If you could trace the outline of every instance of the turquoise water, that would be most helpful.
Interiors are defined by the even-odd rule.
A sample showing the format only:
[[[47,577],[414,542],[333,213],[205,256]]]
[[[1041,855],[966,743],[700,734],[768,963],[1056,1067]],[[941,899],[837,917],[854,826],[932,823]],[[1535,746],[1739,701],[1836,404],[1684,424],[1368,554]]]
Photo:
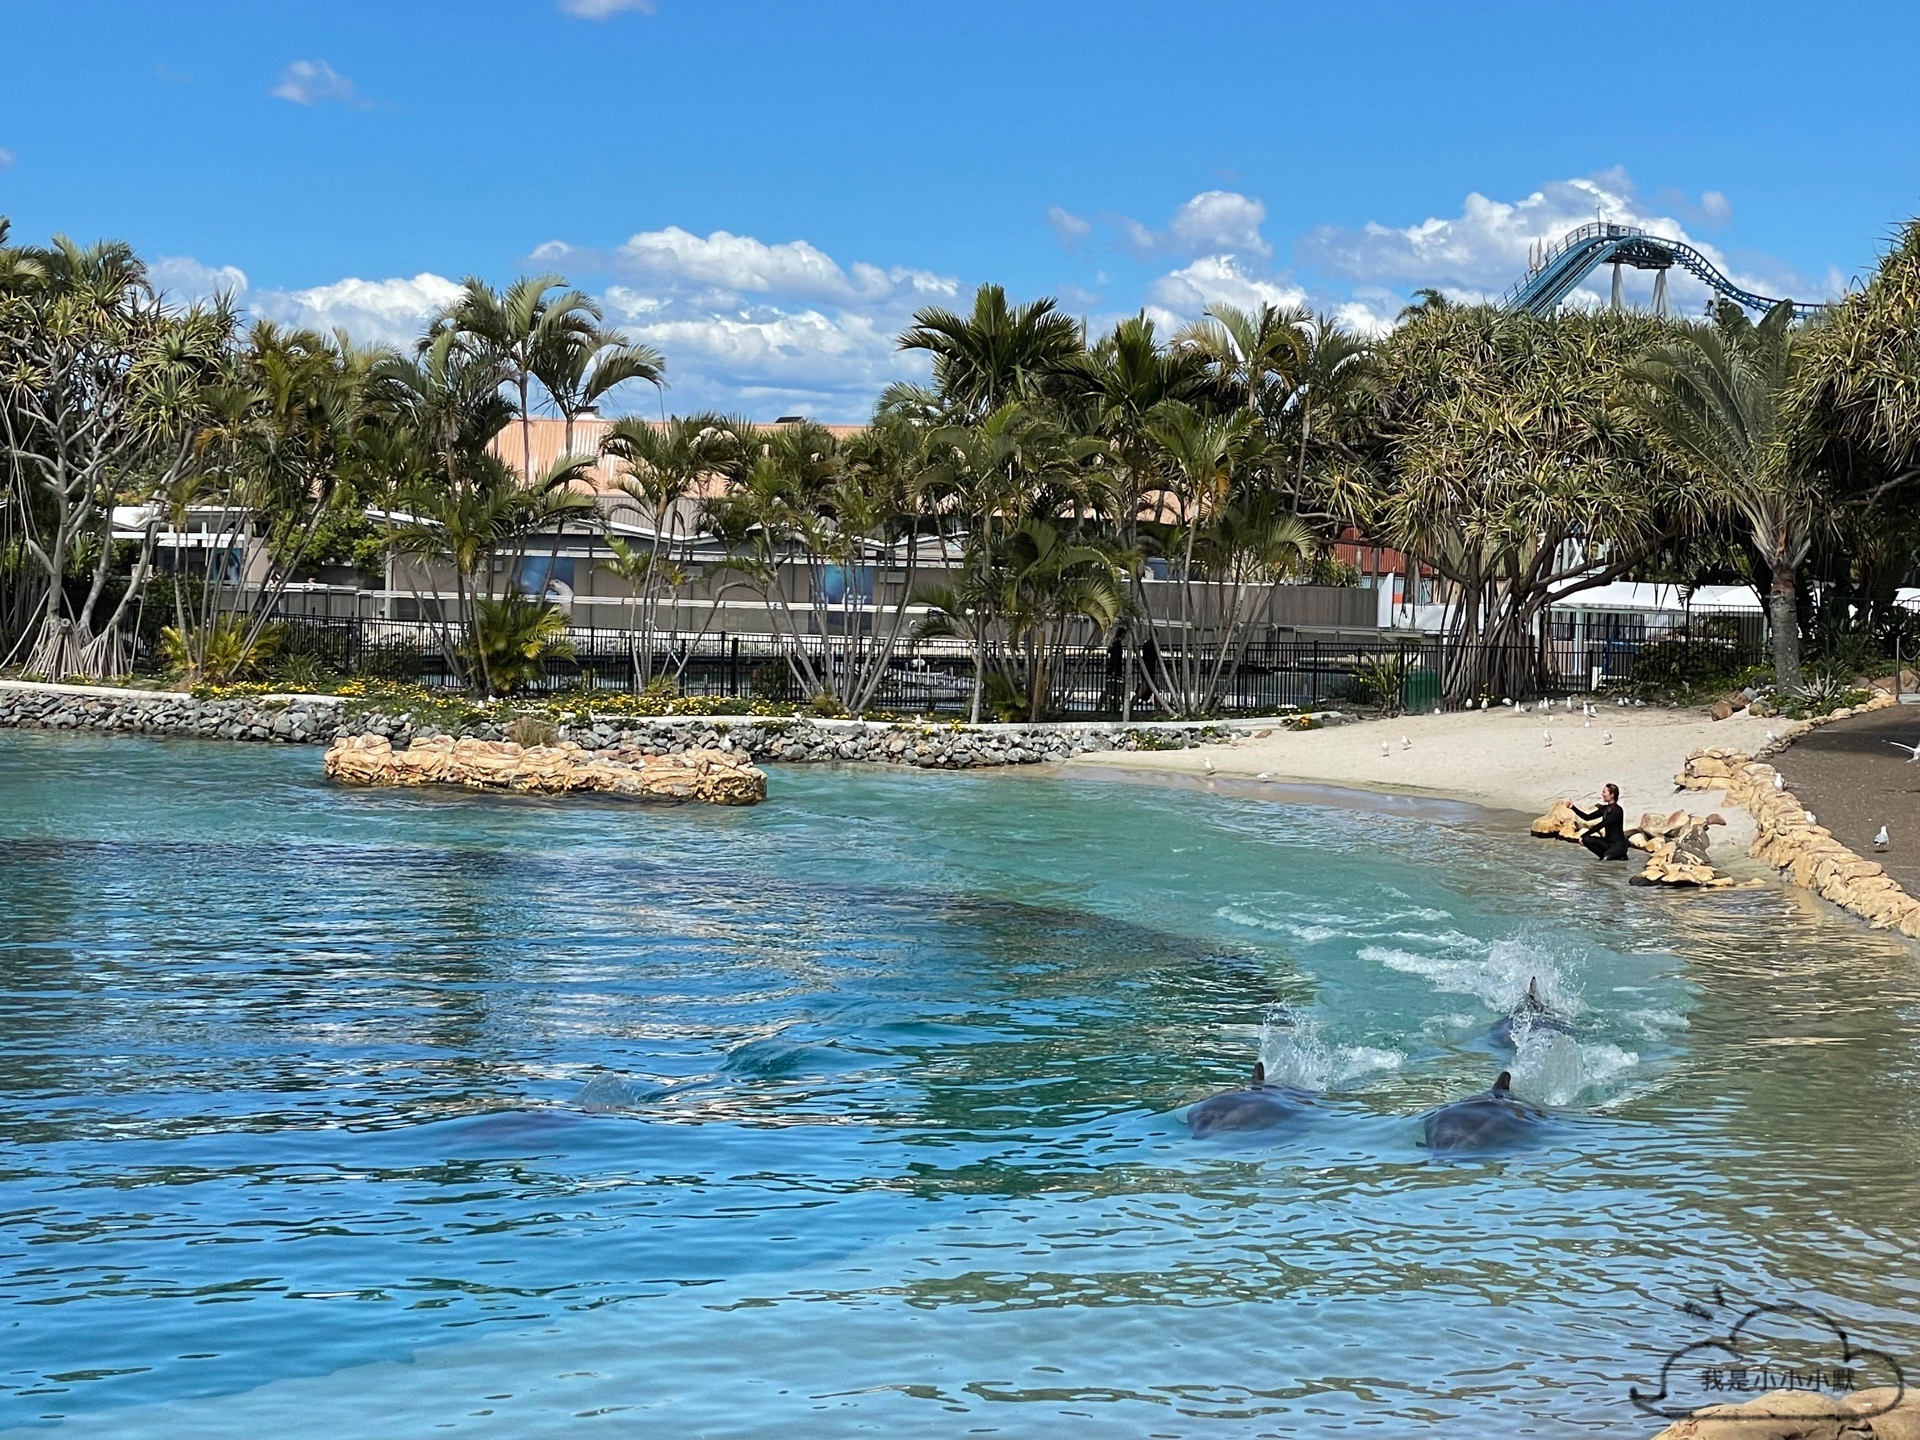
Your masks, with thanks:
[[[1570,848],[1524,841],[1463,812],[1389,813],[1077,777],[780,768],[758,810],[673,810],[324,787],[314,750],[0,734],[0,1432],[88,1436],[777,1435],[1213,1436],[1468,1433],[1643,1436],[1657,1429],[1626,1397],[1705,1324],[1678,1306],[1724,1292],[1816,1302],[1886,1351],[1920,1359],[1920,1099],[1914,954],[1775,888],[1705,898],[1641,893]],[[1421,1109],[1484,1086],[1502,1063],[1484,1031],[1535,974],[1580,1033],[1522,1050],[1514,1087],[1565,1112],[1543,1146],[1503,1157],[1438,1164],[1419,1146]],[[1277,1076],[1336,1096],[1300,1134],[1227,1143],[1188,1138],[1178,1107],[1241,1080],[1259,1053]]]

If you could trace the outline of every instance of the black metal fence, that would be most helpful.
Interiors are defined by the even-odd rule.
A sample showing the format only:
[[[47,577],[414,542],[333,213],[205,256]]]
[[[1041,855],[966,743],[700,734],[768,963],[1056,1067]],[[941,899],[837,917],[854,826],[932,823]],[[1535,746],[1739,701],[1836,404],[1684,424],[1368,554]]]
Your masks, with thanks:
[[[1124,645],[1062,647],[1044,659],[1048,714],[1071,719],[1154,714],[1168,709],[1164,697],[1210,689],[1220,711],[1254,713],[1345,704],[1378,704],[1390,696],[1415,711],[1476,703],[1482,687],[1460,688],[1462,665],[1519,678],[1513,698],[1699,682],[1764,660],[1764,636],[1722,631],[1546,640],[1508,652],[1436,638],[1269,633],[1222,656],[1217,644],[1170,651],[1158,637]],[[684,696],[804,702],[802,651],[815,675],[825,671],[834,652],[824,640],[724,634],[662,638],[649,655],[630,631],[581,627],[567,632],[571,656],[550,659],[532,691],[637,691],[652,677],[670,676]],[[285,618],[280,657],[305,657],[335,673],[443,688],[459,684],[458,666],[449,664],[438,627],[422,622],[296,616]],[[872,699],[875,708],[902,713],[965,714],[974,691],[974,656],[962,641],[933,640],[901,645],[891,657]],[[1027,682],[1022,659],[991,655],[988,708]]]

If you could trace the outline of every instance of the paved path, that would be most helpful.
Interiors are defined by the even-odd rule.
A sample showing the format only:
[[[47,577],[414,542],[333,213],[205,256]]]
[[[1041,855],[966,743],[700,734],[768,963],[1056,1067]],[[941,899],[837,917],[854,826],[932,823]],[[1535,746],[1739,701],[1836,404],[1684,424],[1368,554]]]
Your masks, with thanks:
[[[1904,705],[1824,725],[1798,740],[1772,760],[1789,787],[1837,839],[1861,855],[1880,861],[1910,894],[1920,895],[1920,764],[1909,764],[1906,755],[1887,742],[1920,743],[1920,706]],[[1882,824],[1888,826],[1893,844],[1886,854],[1874,854],[1872,838]]]

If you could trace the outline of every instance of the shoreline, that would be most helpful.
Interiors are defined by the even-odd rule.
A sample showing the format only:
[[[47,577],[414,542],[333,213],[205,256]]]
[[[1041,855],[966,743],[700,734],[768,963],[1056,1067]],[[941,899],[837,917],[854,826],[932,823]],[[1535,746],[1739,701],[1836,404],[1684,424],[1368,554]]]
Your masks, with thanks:
[[[1680,790],[1673,780],[1692,752],[1714,746],[1757,752],[1793,729],[1792,721],[1738,716],[1715,722],[1704,711],[1604,706],[1589,725],[1580,713],[1507,708],[1372,720],[1328,730],[1296,731],[1279,728],[1178,751],[1111,753],[1068,760],[1067,772],[1100,771],[1233,786],[1235,792],[1284,801],[1303,787],[1361,792],[1418,806],[1470,806],[1493,819],[1531,821],[1564,797],[1591,805],[1602,782],[1618,783],[1630,827],[1644,812],[1664,816],[1678,809],[1720,809],[1728,824],[1711,832],[1715,863],[1738,873],[1760,873],[1747,853],[1757,830],[1746,810],[1725,804],[1724,792]]]

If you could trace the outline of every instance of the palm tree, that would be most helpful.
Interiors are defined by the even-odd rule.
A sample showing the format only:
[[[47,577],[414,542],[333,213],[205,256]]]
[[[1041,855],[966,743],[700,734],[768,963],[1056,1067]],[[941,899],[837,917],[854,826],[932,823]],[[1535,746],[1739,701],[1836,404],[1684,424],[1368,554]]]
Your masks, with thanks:
[[[1440,290],[1430,287],[1420,287],[1413,292],[1414,300],[1398,312],[1397,321],[1404,323],[1431,315],[1442,314],[1453,308],[1453,304]]]
[[[530,480],[534,472],[531,442],[531,388],[543,369],[564,381],[574,356],[585,375],[591,357],[607,347],[600,327],[601,309],[585,292],[567,288],[563,277],[552,274],[519,277],[501,293],[474,277],[466,278],[462,294],[441,312],[420,344],[423,352],[450,331],[485,364],[497,365],[501,383],[511,388],[517,399],[523,451],[521,473]]]
[[[588,331],[571,326],[558,331],[545,351],[535,357],[534,373],[565,422],[563,450],[572,454],[577,417],[595,410],[604,397],[619,384],[636,380],[663,387],[666,361],[656,348],[631,342],[617,330],[598,328]]]
[[[1711,323],[1683,326],[1674,342],[1655,347],[1632,371],[1641,385],[1628,393],[1628,405],[1648,422],[1659,444],[1706,483],[1708,505],[1739,518],[1769,573],[1768,605],[1777,685],[1791,689],[1801,684],[1796,572],[1811,548],[1818,514],[1818,492],[1804,464],[1801,428],[1790,398],[1797,352],[1792,303],[1782,301],[1755,325],[1738,306],[1722,300]]]
[[[915,313],[913,326],[898,340],[901,349],[926,351],[932,356],[934,391],[958,419],[979,420],[1013,402],[1033,397],[1069,368],[1083,349],[1078,323],[1058,312],[1055,300],[1048,298],[1010,307],[1003,287],[983,284],[976,293],[973,309],[966,317],[941,307],[926,307]]]
[[[614,486],[638,513],[651,532],[644,548],[610,537],[615,559],[604,567],[633,588],[628,617],[642,622],[632,641],[639,683],[650,681],[662,587],[673,589],[685,574],[671,563],[675,549],[685,540],[685,512],[703,480],[718,473],[739,452],[739,436],[718,416],[677,417],[660,425],[634,418],[619,419],[601,442],[601,454],[621,467]],[[641,663],[639,633],[644,633],[646,661]]]
[[[1274,416],[1294,385],[1305,354],[1310,313],[1303,309],[1263,303],[1253,311],[1225,304],[1209,305],[1205,318],[1184,328],[1175,343],[1201,355],[1224,392],[1257,416]]]

